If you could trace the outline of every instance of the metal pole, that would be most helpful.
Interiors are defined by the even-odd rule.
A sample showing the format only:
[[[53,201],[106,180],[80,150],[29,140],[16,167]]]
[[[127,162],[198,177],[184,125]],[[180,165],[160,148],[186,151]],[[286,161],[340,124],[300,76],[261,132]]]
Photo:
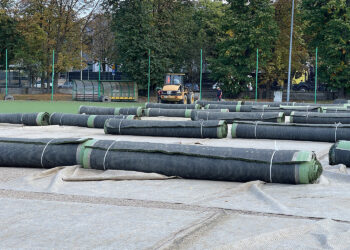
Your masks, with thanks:
[[[200,65],[200,100],[202,100],[202,50],[201,48],[201,52]]]
[[[51,95],[51,101],[53,101],[54,89],[54,58],[55,54],[53,49],[53,56],[52,71],[52,80]]]
[[[81,82],[82,80],[82,74],[83,76],[82,69],[83,71],[82,64],[82,48],[81,51],[81,70],[80,74],[81,72],[80,77]]]
[[[98,88],[98,97],[100,97],[100,88],[101,74],[101,63],[99,60],[99,73]]]
[[[317,69],[318,53],[318,49],[316,46],[316,56],[315,71],[315,105],[317,102]]]
[[[258,53],[259,53],[257,48],[257,54],[256,61],[257,59],[256,64],[256,79],[255,94],[255,102],[257,102],[257,96],[258,92],[257,94],[258,86]]]
[[[288,75],[288,81],[287,98],[287,102],[289,102],[290,98],[290,84],[291,72],[291,68],[292,50],[293,31],[294,15],[294,0],[292,0],[292,7],[291,24],[290,40],[289,57]]]
[[[8,59],[7,50],[6,48],[6,60],[5,58],[6,64],[5,72],[6,78],[6,89],[5,94],[7,97],[8,93],[8,61],[7,63]]]
[[[150,59],[151,61],[150,55],[151,51],[150,53],[150,48],[148,52],[149,57],[148,64],[149,64],[148,71],[148,102],[150,102],[150,61],[151,63]]]

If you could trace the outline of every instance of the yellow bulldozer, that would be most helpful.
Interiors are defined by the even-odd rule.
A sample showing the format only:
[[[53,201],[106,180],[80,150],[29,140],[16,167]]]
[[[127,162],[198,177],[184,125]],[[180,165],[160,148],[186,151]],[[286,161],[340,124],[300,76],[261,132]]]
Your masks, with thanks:
[[[161,92],[161,103],[173,103],[190,104],[194,103],[194,95],[193,91],[188,88],[184,85],[184,78],[185,74],[179,73],[168,73],[165,77],[165,82]]]

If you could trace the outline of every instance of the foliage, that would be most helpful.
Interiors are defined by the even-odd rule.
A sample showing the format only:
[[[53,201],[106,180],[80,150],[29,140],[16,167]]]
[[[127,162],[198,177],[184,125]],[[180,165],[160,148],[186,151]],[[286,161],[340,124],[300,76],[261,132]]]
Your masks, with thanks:
[[[318,47],[319,55],[319,82],[328,83],[331,87],[340,88],[350,88],[350,1],[344,0],[314,1],[316,0],[303,0],[301,7],[301,12],[305,25],[304,27],[307,41],[308,41],[310,53],[315,54],[315,48]]]
[[[274,3],[275,13],[275,20],[278,26],[279,33],[271,60],[268,63],[265,69],[266,73],[262,82],[265,83],[279,82],[282,86],[287,80],[288,73],[289,53],[290,35],[291,15],[292,1],[288,0],[279,0]],[[308,53],[303,36],[303,29],[299,8],[295,7],[293,31],[292,58],[291,66],[292,76],[298,71],[301,72],[305,68],[308,57]],[[298,6],[300,0],[295,0],[295,6]]]
[[[246,88],[247,84],[251,81],[252,74],[255,70],[256,54],[257,47],[260,50],[259,63],[262,68],[266,67],[266,63],[271,57],[274,46],[278,33],[277,25],[274,19],[274,11],[273,7],[268,0],[259,0],[248,2],[245,0],[229,0],[229,8],[225,10],[223,19],[222,30],[225,34],[217,45],[217,58],[210,59],[210,66],[214,79],[224,83],[224,90],[231,92],[239,92],[242,88]]]

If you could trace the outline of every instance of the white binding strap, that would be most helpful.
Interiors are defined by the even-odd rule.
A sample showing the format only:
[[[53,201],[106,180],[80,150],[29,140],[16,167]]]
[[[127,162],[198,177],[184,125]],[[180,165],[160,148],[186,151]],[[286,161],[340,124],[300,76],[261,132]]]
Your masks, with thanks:
[[[60,118],[59,125],[62,126],[62,117],[65,115],[62,113]]]
[[[208,122],[209,114],[211,112],[207,112],[207,119],[206,119]]]
[[[200,128],[201,138],[203,138],[203,126],[204,120],[200,119],[202,120],[199,120],[201,127]]]
[[[123,121],[123,120],[122,118],[119,124],[119,135],[121,135],[121,125]]]
[[[112,144],[108,147],[106,152],[104,156],[103,163],[103,169],[106,170],[105,165],[105,161],[108,153],[110,149],[118,140],[116,140],[112,143],[110,143]]]
[[[272,155],[270,161],[269,173],[270,177],[270,183],[272,183],[272,165],[274,164],[272,164],[274,156],[277,151],[278,150],[275,150]]]
[[[337,123],[335,129],[335,143],[337,140],[337,129],[340,124],[341,126],[341,123]]]
[[[21,124],[23,124],[23,116],[24,114],[22,112],[21,117]]]
[[[41,165],[43,169],[44,167],[43,162],[43,158],[45,151],[47,147],[50,143],[51,142],[55,139],[57,138],[53,138],[49,141],[48,141],[44,148],[42,152],[41,159]]]
[[[255,123],[255,127],[254,131],[255,139],[257,139],[257,126],[260,121],[256,121]]]

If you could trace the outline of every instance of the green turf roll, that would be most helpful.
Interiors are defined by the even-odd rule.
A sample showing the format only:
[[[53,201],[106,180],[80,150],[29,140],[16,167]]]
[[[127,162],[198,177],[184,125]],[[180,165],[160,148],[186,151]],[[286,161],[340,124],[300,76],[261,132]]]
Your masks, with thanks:
[[[49,114],[46,112],[40,112],[38,113],[22,113],[4,114],[0,114],[0,123],[21,124],[29,126],[44,126],[49,125]]]
[[[348,167],[350,167],[350,141],[347,141],[341,140],[332,145],[329,151],[329,164],[332,165],[343,164],[347,166]]]
[[[285,150],[254,149],[250,148],[215,147],[191,145],[170,144],[156,143],[123,141],[103,140],[94,140],[94,142],[85,147],[83,159],[83,167],[101,170],[114,169],[118,170],[137,171],[163,174],[169,176],[178,176],[184,178],[244,182],[258,180],[274,183],[299,184],[309,184],[313,183],[318,179],[322,172],[322,167],[313,152],[309,151]]]

